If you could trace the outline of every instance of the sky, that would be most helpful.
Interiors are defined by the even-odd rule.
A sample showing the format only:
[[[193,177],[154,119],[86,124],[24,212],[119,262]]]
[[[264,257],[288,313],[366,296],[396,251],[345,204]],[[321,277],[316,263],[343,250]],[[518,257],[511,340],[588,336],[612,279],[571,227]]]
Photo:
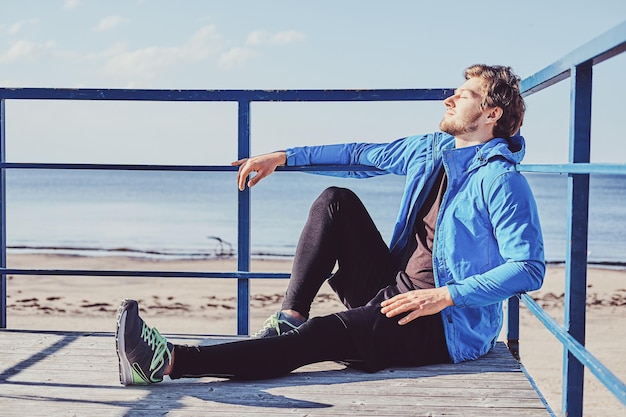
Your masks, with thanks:
[[[0,87],[183,89],[359,89],[382,88],[455,88],[463,83],[463,68],[475,63],[510,65],[521,78],[532,75],[573,50],[626,20],[626,3],[622,0],[596,0],[497,2],[387,0],[246,1],[178,0],[0,0]],[[7,162],[68,162],[226,165],[237,158],[236,105],[232,103],[158,103],[35,101],[9,100],[6,107]],[[384,142],[410,135],[436,131],[444,110],[442,102],[403,103],[252,103],[252,152],[257,154],[291,146],[355,141]],[[624,164],[626,151],[623,129],[626,53],[595,67],[592,130],[592,161]],[[527,98],[527,112],[522,132],[527,141],[526,163],[567,162],[569,133],[569,80]]]

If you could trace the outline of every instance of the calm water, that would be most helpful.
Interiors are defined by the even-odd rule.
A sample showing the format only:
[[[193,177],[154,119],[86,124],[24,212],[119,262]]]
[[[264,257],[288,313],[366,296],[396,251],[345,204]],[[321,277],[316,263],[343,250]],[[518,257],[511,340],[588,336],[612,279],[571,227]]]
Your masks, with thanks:
[[[7,243],[12,252],[56,252],[101,255],[122,251],[129,255],[142,256],[213,257],[237,248],[237,192],[234,173],[109,171],[78,171],[12,170],[7,173]],[[386,240],[390,238],[403,186],[403,178],[389,175],[366,180],[343,179],[300,173],[275,173],[252,190],[252,252],[258,256],[293,256],[299,232],[306,218],[310,204],[323,189],[330,185],[346,186],[356,191],[364,201]],[[625,265],[626,258],[626,177],[595,175],[591,179],[590,232],[589,261]],[[532,174],[527,174],[538,203],[546,246],[546,258],[557,263],[565,258],[567,176],[563,175]]]

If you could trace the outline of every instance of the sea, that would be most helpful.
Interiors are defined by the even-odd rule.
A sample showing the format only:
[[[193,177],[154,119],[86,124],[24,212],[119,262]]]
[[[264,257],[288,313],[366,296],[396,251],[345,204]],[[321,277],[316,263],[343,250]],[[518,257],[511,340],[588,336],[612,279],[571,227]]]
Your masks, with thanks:
[[[163,259],[206,259],[236,256],[237,244],[237,199],[236,172],[108,171],[17,169],[7,171],[7,206],[6,229],[8,253],[38,253],[95,256],[119,255]],[[305,223],[310,205],[323,189],[332,185],[351,188],[361,197],[384,238],[389,241],[395,221],[405,178],[392,175],[384,175],[368,179],[348,179],[307,173],[277,172],[258,183],[251,191],[251,253],[256,258],[286,258],[294,255],[300,231]],[[616,268],[626,268],[626,176],[593,174],[591,178],[591,191],[588,254],[589,263]],[[567,206],[567,175],[534,173],[525,173],[533,190],[538,206],[543,231],[547,262],[562,263],[566,256]]]

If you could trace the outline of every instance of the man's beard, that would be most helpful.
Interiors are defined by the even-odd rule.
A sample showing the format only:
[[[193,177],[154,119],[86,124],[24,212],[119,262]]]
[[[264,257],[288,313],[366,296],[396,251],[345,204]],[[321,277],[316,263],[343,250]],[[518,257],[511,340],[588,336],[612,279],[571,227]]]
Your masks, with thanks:
[[[444,116],[441,121],[439,126],[441,131],[448,133],[453,136],[459,136],[465,134],[474,132],[478,129],[478,125],[477,121],[482,116],[482,112],[478,111],[471,115],[466,116],[462,120],[447,118]]]

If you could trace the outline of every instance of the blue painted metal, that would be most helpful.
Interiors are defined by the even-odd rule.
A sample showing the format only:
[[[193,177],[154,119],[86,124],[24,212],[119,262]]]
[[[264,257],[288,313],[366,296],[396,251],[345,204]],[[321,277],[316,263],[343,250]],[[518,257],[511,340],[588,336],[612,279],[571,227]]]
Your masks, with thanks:
[[[522,81],[521,85],[524,96],[538,92],[571,76],[571,88],[570,149],[569,164],[544,166],[519,166],[518,171],[537,172],[559,172],[568,173],[568,253],[566,254],[565,327],[561,327],[552,320],[541,320],[548,329],[555,334],[564,345],[564,355],[562,413],[568,416],[583,416],[584,366],[590,366],[589,358],[595,359],[584,347],[585,330],[587,247],[589,190],[589,173],[597,173],[626,174],[626,165],[591,164],[589,156],[592,90],[592,66],[625,51],[626,47],[626,22],[620,25],[577,49],[550,66]],[[603,372],[591,370],[603,384],[625,404],[626,390],[624,384]],[[560,333],[566,333],[575,343],[565,342]],[[528,305],[532,300],[523,295],[524,302]]]
[[[519,306],[519,298],[515,296],[510,298],[507,303],[507,345],[512,354],[516,359],[520,360],[520,349],[519,344],[520,334],[519,329],[520,325]]]
[[[244,271],[222,272],[173,271],[121,270],[86,270],[64,269],[31,269],[5,268],[1,271],[8,275],[37,275],[60,276],[74,276],[78,277],[97,276],[122,277],[139,277],[194,278],[211,278],[222,279],[226,278],[245,279],[253,278],[258,279],[284,279],[289,278],[289,274],[283,273],[254,272]]]
[[[92,100],[141,101],[236,101],[239,105],[239,144],[238,153],[240,158],[250,156],[250,129],[249,118],[251,101],[269,102],[274,101],[390,101],[441,100],[451,95],[454,89],[408,89],[396,90],[388,89],[366,90],[140,90],[118,89],[96,89],[0,88],[0,99],[25,100]],[[33,164],[5,163],[5,159],[0,159],[0,172],[4,175],[4,168],[79,169],[163,170],[168,171],[236,171],[234,167],[210,166],[168,166],[85,164]],[[248,272],[250,260],[250,191],[247,189],[239,194],[238,270]],[[248,334],[248,316],[249,285],[247,278],[238,280],[238,334]],[[0,285],[3,307],[6,300],[6,282],[2,281]],[[0,313],[2,320],[2,328],[6,327],[6,307]],[[6,243],[2,242],[0,251],[3,257],[6,255]],[[324,167],[318,170],[331,170],[331,167]],[[347,170],[345,166],[339,170]],[[1,233],[5,234],[5,226]],[[285,170],[295,170],[291,167]],[[7,267],[4,263],[0,267]]]
[[[551,65],[528,77],[521,82],[521,90],[523,95],[526,96],[540,91],[568,78],[572,69],[579,64],[589,61],[594,65],[598,64],[625,51],[626,51],[626,21],[619,25],[586,43],[560,59]]]
[[[534,301],[530,295],[522,294],[521,299],[527,307],[562,344],[594,375],[599,379],[612,394],[626,407],[626,385],[581,344],[573,337]]]
[[[148,165],[116,164],[92,164],[70,163],[22,163],[0,162],[0,168],[15,169],[56,169],[79,170],[114,170],[119,171],[128,170],[132,171],[136,170],[143,171],[196,171],[219,172],[236,172],[239,168],[231,166],[203,165]],[[375,171],[378,169],[373,167],[360,165],[338,166],[340,165],[325,165],[323,166],[282,166],[277,168],[277,171],[313,171],[317,172],[324,171]]]
[[[243,191],[239,191],[238,200],[238,271],[250,271],[250,233],[251,201],[250,190],[247,186]],[[239,134],[238,147],[238,159],[250,157],[250,101],[240,101],[238,109],[238,130]],[[249,279],[238,279],[237,284],[237,289],[238,315],[237,326],[239,335],[247,335],[249,332]]]
[[[543,395],[542,395],[540,390],[534,379],[531,375],[527,370],[523,363],[520,362],[520,368],[522,372],[527,378],[530,383],[531,387],[539,394],[540,399],[542,403],[545,407],[548,413],[552,417],[558,417],[554,411]]]
[[[6,179],[6,171],[4,167],[0,167],[0,256],[0,268],[6,268]],[[6,316],[7,310],[7,284],[6,282],[7,274],[3,272],[0,275],[0,328],[7,328],[7,320]],[[5,110],[6,102],[4,99],[0,99],[0,163],[5,162],[6,156],[6,135],[6,114]]]
[[[569,246],[566,255],[564,322],[565,329],[584,347],[585,341],[587,270],[587,254],[589,199],[589,174],[568,174],[568,220],[567,239]],[[590,163],[592,81],[592,62],[588,61],[571,69],[571,101],[570,142],[569,163]],[[563,414],[570,416],[583,416],[584,366],[565,347],[563,371]]]
[[[544,164],[527,164],[519,165],[516,167],[518,171],[523,172],[561,173],[582,174],[626,174],[626,164],[612,164],[590,163],[573,163],[571,164],[556,164],[552,165]]]
[[[143,90],[121,89],[66,89],[44,88],[0,88],[0,99],[52,100],[95,100],[138,101],[222,101],[245,102],[257,101],[261,102],[280,101],[294,102],[303,101],[321,101],[325,102],[342,101],[435,101],[442,100],[453,94],[453,89],[449,88],[423,89],[387,89],[365,90]]]
[[[238,168],[230,166],[200,165],[159,165],[105,164],[69,163],[20,163],[2,162],[0,167],[10,169],[55,169],[78,170],[106,170],[129,171],[200,171],[225,172],[235,172]]]

